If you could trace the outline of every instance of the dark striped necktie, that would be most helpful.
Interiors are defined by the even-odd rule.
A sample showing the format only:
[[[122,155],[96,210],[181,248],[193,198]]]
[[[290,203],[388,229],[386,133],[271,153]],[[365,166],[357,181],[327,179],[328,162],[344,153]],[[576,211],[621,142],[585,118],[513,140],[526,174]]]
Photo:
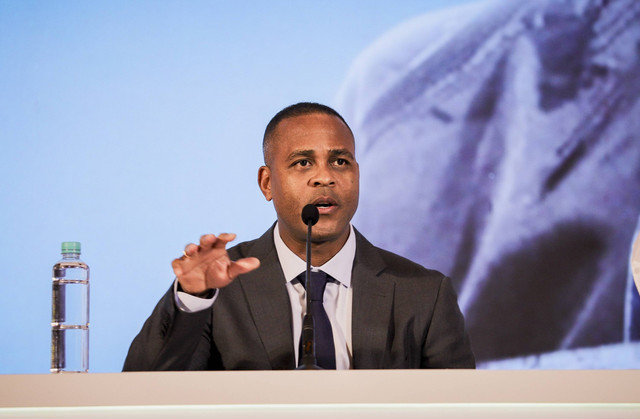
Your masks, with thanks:
[[[314,324],[315,346],[316,357],[318,366],[324,369],[336,369],[335,348],[331,325],[323,304],[323,297],[327,282],[330,278],[325,272],[319,271],[315,272],[311,271],[311,289],[310,293],[311,305],[309,309],[312,316]],[[305,272],[296,277],[306,289],[305,280]],[[302,358],[301,341],[299,347],[299,365]]]

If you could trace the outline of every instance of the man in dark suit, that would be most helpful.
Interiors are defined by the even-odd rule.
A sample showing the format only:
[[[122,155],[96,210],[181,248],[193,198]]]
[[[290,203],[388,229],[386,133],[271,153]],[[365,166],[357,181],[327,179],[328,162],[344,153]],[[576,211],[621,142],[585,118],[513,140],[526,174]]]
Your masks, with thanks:
[[[266,127],[263,143],[265,165],[259,169],[258,183],[266,199],[273,202],[277,215],[277,223],[260,238],[226,250],[226,244],[235,238],[234,234],[203,235],[198,244],[187,245],[183,256],[172,263],[177,281],[160,301],[132,344],[123,370],[292,369],[297,366],[302,314],[306,307],[305,290],[299,279],[305,263],[307,226],[301,220],[302,207],[311,203],[319,209],[319,220],[313,229],[311,265],[327,279],[322,300],[331,339],[332,368],[474,368],[475,363],[451,281],[439,272],[428,270],[408,260],[373,246],[351,226],[350,221],[357,209],[359,189],[359,168],[356,160],[353,134],[344,119],[332,109],[320,104],[300,103],[281,110]]]

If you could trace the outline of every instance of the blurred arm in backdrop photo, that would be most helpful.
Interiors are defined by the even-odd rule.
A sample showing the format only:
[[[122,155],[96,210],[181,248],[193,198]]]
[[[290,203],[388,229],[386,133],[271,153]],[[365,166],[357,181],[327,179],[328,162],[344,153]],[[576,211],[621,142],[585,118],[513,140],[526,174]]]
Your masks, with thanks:
[[[342,88],[337,106],[349,121],[358,140],[362,198],[354,223],[377,245],[448,274],[454,282],[479,364],[484,368],[638,368],[640,361],[631,341],[640,342],[639,319],[629,315],[629,302],[637,300],[637,291],[628,287],[629,248],[640,210],[640,3],[632,0],[570,0],[502,1],[490,0],[425,14],[402,24],[376,41],[356,59]],[[399,220],[391,230],[382,228],[391,218]]]

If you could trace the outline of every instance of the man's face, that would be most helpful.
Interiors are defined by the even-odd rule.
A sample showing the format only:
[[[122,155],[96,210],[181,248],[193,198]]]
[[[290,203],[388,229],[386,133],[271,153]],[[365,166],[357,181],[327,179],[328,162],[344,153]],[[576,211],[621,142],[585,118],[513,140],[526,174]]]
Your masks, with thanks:
[[[280,235],[289,246],[294,242],[302,243],[306,241],[307,227],[302,221],[301,214],[303,207],[308,204],[314,204],[318,208],[320,216],[318,223],[314,226],[312,239],[314,243],[327,242],[336,242],[342,245],[347,239],[349,232],[349,223],[357,208],[359,193],[359,169],[356,161],[354,140],[348,128],[338,117],[318,113],[284,119],[279,123],[273,135],[267,166],[261,167],[259,173],[259,185],[266,199],[273,200],[279,223]]]

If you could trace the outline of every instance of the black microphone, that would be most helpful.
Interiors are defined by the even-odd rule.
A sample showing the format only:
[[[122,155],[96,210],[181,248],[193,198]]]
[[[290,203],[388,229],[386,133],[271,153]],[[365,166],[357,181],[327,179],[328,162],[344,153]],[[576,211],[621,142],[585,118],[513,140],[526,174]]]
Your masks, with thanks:
[[[310,222],[312,227],[314,225],[319,221],[319,212],[316,206],[311,204],[308,204],[303,208],[302,213],[302,220],[305,225],[309,225]]]
[[[319,218],[319,212],[315,205],[309,204],[303,208],[301,216],[303,223],[307,225],[306,260],[306,304],[307,308],[304,316],[301,335],[302,349],[300,366],[296,369],[316,370],[323,368],[318,367],[315,352],[315,343],[313,319],[310,312],[311,302],[311,237],[312,226],[318,222]]]

